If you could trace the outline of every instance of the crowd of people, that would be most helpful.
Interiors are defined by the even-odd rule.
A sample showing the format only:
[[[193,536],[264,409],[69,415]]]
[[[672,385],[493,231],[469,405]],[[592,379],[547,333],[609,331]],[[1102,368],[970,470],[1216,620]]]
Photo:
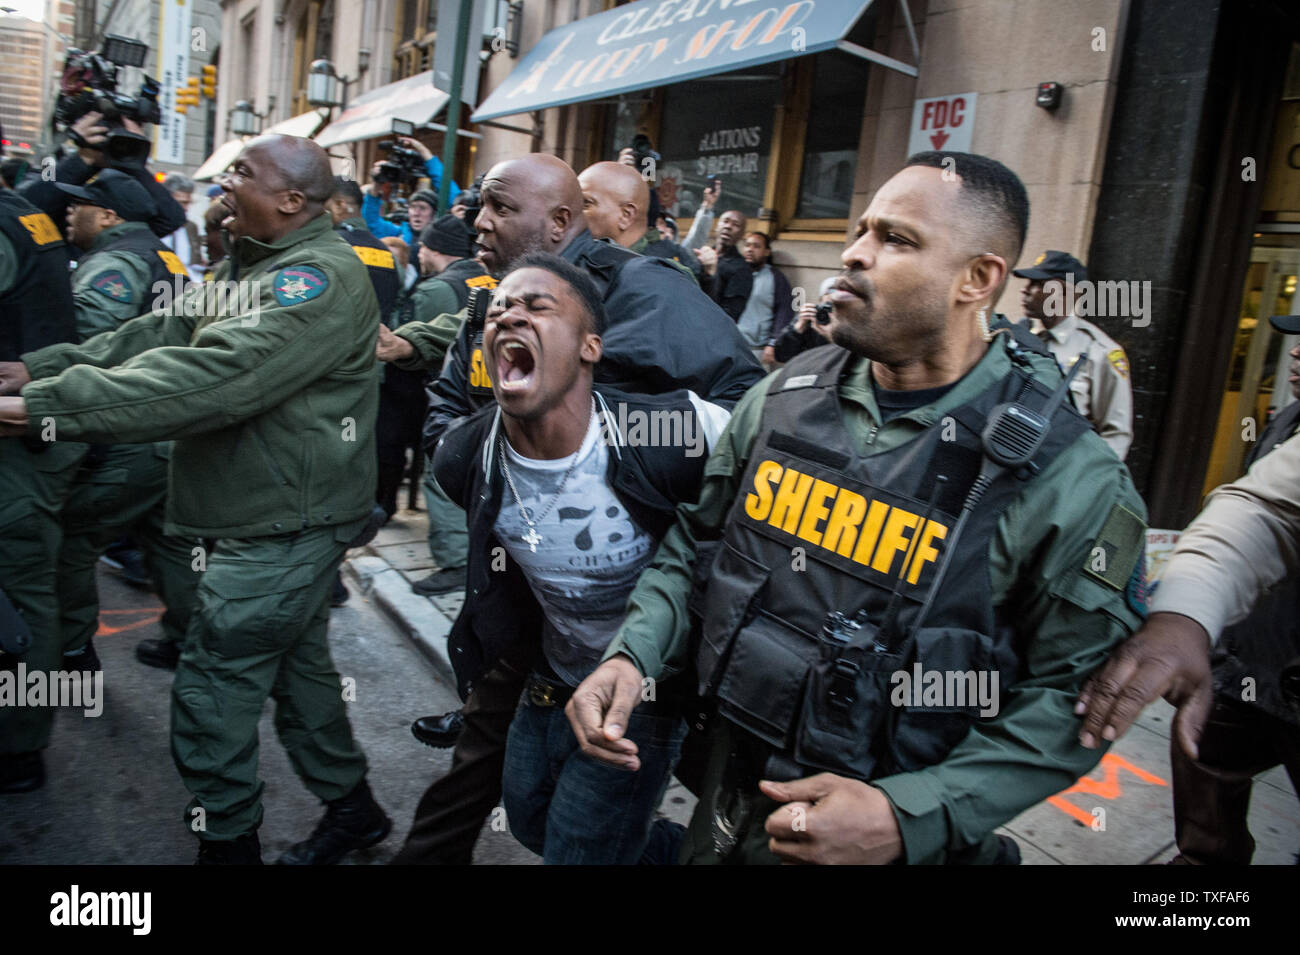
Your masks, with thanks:
[[[483,823],[501,802],[514,837],[549,863],[1018,863],[1018,846],[995,828],[1085,775],[1146,704],[1163,695],[1179,707],[1173,747],[1180,861],[1248,862],[1254,845],[1244,820],[1252,775],[1280,762],[1300,774],[1300,672],[1289,579],[1300,557],[1295,406],[1273,423],[1244,479],[1218,491],[1184,537],[1148,607],[1144,505],[1123,462],[1133,435],[1129,369],[1122,348],[1072,307],[1084,263],[1055,249],[1019,271],[1030,207],[1022,181],[1001,162],[970,153],[914,154],[862,210],[838,272],[807,296],[773,262],[772,237],[720,203],[725,184],[711,180],[685,239],[628,155],[578,171],[546,153],[500,161],[439,210],[440,163],[414,138],[432,188],[411,189],[398,222],[384,218],[385,190],[333,175],[327,154],[308,139],[270,135],[250,140],[210,195],[203,235],[186,216],[194,182],[110,168],[91,113],[52,182],[32,177],[0,191],[0,622],[0,671],[96,670],[96,561],[113,551],[163,598],[162,636],[136,647],[141,663],[174,670],[170,742],[201,864],[261,863],[257,724],[267,698],[295,772],[325,806],[317,826],[278,861],[325,865],[384,840],[392,829],[348,720],[328,642],[329,609],[349,599],[338,567],[422,486],[435,571],[412,586],[419,594],[465,593],[447,643],[464,708],[415,720],[417,739],[453,749],[450,771],[430,782],[393,863],[468,863]],[[0,794],[43,786],[53,708],[0,706]],[[699,797],[687,828],[655,816],[674,774]],[[1013,275],[1025,280],[1023,322],[993,311]],[[899,674],[938,674],[939,693],[898,694]]]

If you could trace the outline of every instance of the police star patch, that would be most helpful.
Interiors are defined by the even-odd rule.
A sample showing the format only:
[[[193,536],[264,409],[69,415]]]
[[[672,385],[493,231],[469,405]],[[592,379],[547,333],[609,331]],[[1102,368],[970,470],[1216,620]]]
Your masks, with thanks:
[[[109,270],[102,273],[91,280],[91,287],[113,300],[120,303],[129,303],[133,296],[133,290],[129,281],[120,270]]]
[[[282,269],[275,275],[272,281],[273,295],[280,306],[292,306],[309,301],[323,294],[329,284],[326,275],[319,269],[309,266],[295,266]]]
[[[1130,372],[1129,363],[1123,350],[1117,348],[1109,352],[1107,356],[1108,360],[1116,370],[1122,378],[1128,379]]]

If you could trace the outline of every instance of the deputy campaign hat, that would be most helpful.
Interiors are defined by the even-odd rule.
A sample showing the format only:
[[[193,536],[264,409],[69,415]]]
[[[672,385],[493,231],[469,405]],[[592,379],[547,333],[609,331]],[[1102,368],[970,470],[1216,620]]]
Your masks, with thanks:
[[[57,183],[57,188],[82,203],[110,209],[126,221],[147,222],[157,213],[157,207],[146,189],[135,179],[117,170],[107,169],[98,173],[80,186]]]
[[[1014,270],[1012,274],[1021,278],[1040,281],[1056,279],[1065,279],[1070,275],[1075,282],[1087,281],[1087,269],[1078,259],[1068,253],[1056,250],[1048,250],[1037,258],[1031,267]]]
[[[435,219],[421,232],[420,241],[433,251],[462,258],[468,257],[471,252],[471,245],[474,234],[465,224],[462,219],[450,214],[445,214]]]

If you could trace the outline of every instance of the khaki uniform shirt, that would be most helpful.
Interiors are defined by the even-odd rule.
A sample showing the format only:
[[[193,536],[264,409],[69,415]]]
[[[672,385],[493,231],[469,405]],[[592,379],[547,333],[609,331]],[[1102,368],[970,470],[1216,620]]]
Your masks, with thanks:
[[[1077,408],[1093,425],[1095,431],[1120,459],[1124,459],[1132,439],[1132,398],[1129,363],[1122,347],[1096,325],[1071,314],[1049,330],[1037,322],[1033,323],[1035,333],[1044,340],[1064,371],[1069,371],[1081,352],[1087,351],[1088,364],[1079,371],[1071,383],[1071,389]]]
[[[1283,442],[1276,450],[1259,460],[1240,480],[1217,488],[1207,499],[1205,507],[1180,538],[1149,604],[1149,612],[1175,612],[1198,621],[1216,643],[1223,629],[1246,618],[1258,598],[1269,588],[1300,569],[1300,435]]]

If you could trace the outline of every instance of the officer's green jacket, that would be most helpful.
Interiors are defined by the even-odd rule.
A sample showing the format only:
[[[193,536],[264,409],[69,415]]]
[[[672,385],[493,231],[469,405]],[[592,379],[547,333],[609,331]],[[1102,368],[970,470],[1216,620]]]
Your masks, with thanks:
[[[1072,709],[1084,679],[1105,660],[1109,650],[1139,626],[1142,619],[1129,604],[1127,575],[1138,553],[1112,554],[1126,575],[1108,584],[1084,572],[1104,523],[1117,504],[1145,518],[1145,508],[1125,467],[1094,433],[1088,432],[1066,449],[1011,504],[1001,517],[988,552],[994,604],[1012,604],[1020,633],[1031,635],[1022,654],[1023,677],[1004,696],[999,715],[978,723],[939,765],[871,781],[889,797],[900,827],[906,862],[934,861],[948,849],[969,846],[1023,810],[1070,786],[1098,762],[1102,751],[1084,749],[1077,741],[1080,724]],[[773,374],[749,390],[739,403],[708,461],[698,502],[678,508],[678,518],[630,598],[627,618],[605,656],[628,654],[645,676],[657,678],[688,665],[688,598],[696,540],[718,539],[742,480]],[[866,456],[898,447],[1011,372],[1011,361],[999,338],[970,372],[936,402],[882,423],[865,359],[852,359],[839,388],[844,424]],[[1035,354],[1035,374],[1054,388],[1060,371]]]
[[[376,478],[373,426],[377,413],[378,367],[373,355],[380,315],[366,269],[346,241],[335,233],[328,215],[322,215],[272,244],[240,237],[231,258],[219,265],[215,282],[238,279],[237,305],[223,307],[211,282],[189,288],[177,308],[141,316],[80,345],[60,344],[21,356],[34,380],[23,389],[32,434],[40,434],[44,419],[54,419],[57,439],[132,444],[176,438],[167,504],[168,533],[215,538],[257,537],[355,521],[370,513]]]
[[[101,231],[81,258],[73,275],[73,293],[77,332],[82,341],[106,331],[112,331],[125,322],[150,310],[154,296],[150,288],[150,267],[136,255],[120,250],[100,251],[107,245],[128,232],[142,231],[151,233],[147,222],[123,222]]]
[[[435,303],[428,301],[416,301],[415,314],[432,316],[427,320],[417,320],[406,323],[394,330],[394,334],[410,342],[416,352],[409,358],[392,362],[396,367],[411,371],[440,369],[448,349],[455,340],[468,314],[467,308],[444,313],[434,311]],[[450,308],[456,309],[455,297],[448,288],[447,293],[451,299]],[[429,282],[423,284],[440,286],[446,290],[446,283]],[[418,286],[413,292],[413,299],[418,292]]]

